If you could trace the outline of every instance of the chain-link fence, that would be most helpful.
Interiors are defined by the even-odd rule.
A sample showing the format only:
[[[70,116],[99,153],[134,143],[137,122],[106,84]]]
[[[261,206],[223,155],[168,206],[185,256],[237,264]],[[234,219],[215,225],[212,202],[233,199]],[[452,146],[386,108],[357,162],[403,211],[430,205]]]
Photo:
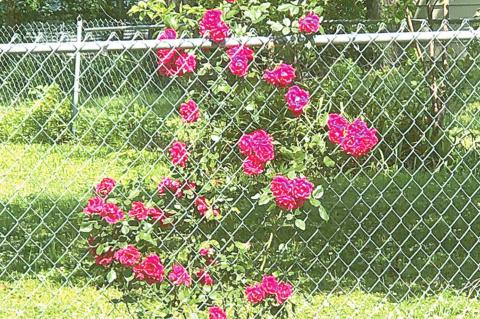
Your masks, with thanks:
[[[68,36],[37,41],[4,41],[0,46],[0,138],[0,292],[2,317],[88,318],[113,317],[202,318],[208,306],[221,304],[231,317],[256,318],[478,318],[480,310],[477,299],[480,257],[480,176],[480,78],[479,31],[466,23],[452,26],[445,23],[433,31],[425,24],[413,33],[405,22],[397,32],[345,32],[340,26],[335,33],[320,36],[252,37],[229,39],[219,47],[204,39],[150,40],[158,26],[144,26],[125,37],[104,28],[81,24],[68,30]],[[122,308],[120,276],[124,273],[96,265],[87,243],[88,233],[99,229],[85,226],[86,215],[82,213],[93,188],[103,177],[112,177],[118,182],[114,202],[128,211],[130,203],[139,198],[172,214],[172,225],[158,228],[134,239],[151,244],[149,251],[158,253],[168,269],[179,259],[193,275],[201,258],[193,253],[209,241],[218,253],[210,262],[215,284],[207,290],[196,281],[185,291],[162,284],[140,286],[131,308]],[[326,118],[330,113],[341,113],[351,120],[359,116],[378,131],[379,143],[370,154],[357,158],[345,154],[327,139]],[[321,206],[308,204],[293,212],[278,211],[268,190],[272,175],[305,176],[315,184]],[[262,128],[271,134],[275,144],[275,158],[258,177],[247,177],[242,171],[242,157],[237,144],[242,135]],[[309,89],[311,102],[301,117],[292,117],[284,100],[286,89],[272,87],[262,79],[263,72],[281,61],[296,66],[296,84]],[[257,305],[250,309],[243,288],[272,273],[294,285],[294,301],[270,308]],[[183,75],[163,76],[160,71],[158,51],[195,54],[197,64],[194,72]],[[243,43],[256,51],[246,77],[232,75],[225,49]],[[197,183],[196,190],[186,197],[159,197],[155,186],[167,176]],[[176,139],[187,143],[191,157],[186,168],[171,166],[170,147]],[[200,120],[190,126],[180,121],[179,104],[194,99],[201,112]],[[221,215],[199,217],[194,203],[204,195]],[[115,240],[121,242],[144,225],[127,219]],[[133,310],[140,303],[146,308]]]

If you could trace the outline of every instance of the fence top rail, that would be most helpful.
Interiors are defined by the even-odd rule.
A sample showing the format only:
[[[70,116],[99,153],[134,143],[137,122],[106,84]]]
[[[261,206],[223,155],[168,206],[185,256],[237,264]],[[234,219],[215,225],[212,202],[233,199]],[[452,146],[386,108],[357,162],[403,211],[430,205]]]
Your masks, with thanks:
[[[131,25],[115,26],[95,27],[88,27],[84,28],[84,31],[88,32],[109,31],[114,31],[135,30],[143,30],[158,29],[166,27],[163,25],[157,24],[159,25]]]
[[[138,50],[159,49],[168,49],[177,48],[181,49],[208,48],[214,47],[219,45],[203,38],[194,38],[190,39],[162,40],[137,40],[119,41],[111,40],[107,41],[85,42],[32,43],[16,43],[0,44],[0,53],[47,53],[51,52],[64,53],[108,51]],[[420,32],[376,33],[363,33],[318,35],[313,37],[313,42],[318,46],[326,45],[365,44],[372,42],[378,43],[403,42],[422,42],[435,41],[468,40],[480,39],[480,30],[463,30],[461,31],[442,31]],[[306,41],[307,39],[303,37],[290,36],[282,37],[246,37],[230,38],[219,46],[229,47],[243,44],[254,47],[257,46],[262,46],[269,43],[294,43],[300,41]]]

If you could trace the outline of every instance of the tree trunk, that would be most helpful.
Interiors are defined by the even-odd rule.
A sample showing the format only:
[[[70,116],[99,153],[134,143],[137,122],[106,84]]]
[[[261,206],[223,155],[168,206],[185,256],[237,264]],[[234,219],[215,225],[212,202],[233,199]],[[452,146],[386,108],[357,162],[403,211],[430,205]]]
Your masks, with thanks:
[[[382,16],[382,0],[366,0],[367,18],[370,20],[380,20]]]
[[[14,25],[18,23],[17,18],[16,0],[6,0],[5,3],[6,8],[5,15],[6,18],[5,21],[7,25]]]
[[[117,0],[117,12],[118,16],[120,19],[124,18],[125,14],[125,7],[124,0]]]

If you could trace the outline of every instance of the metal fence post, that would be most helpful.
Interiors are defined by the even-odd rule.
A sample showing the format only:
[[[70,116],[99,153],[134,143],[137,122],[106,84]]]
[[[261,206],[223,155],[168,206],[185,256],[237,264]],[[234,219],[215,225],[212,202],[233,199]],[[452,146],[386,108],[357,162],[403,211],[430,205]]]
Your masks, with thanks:
[[[75,120],[78,114],[78,108],[80,89],[80,84],[81,62],[81,53],[78,47],[75,56],[75,66],[73,94],[72,115],[71,126],[72,132],[75,136]],[[79,46],[82,40],[83,26],[83,21],[80,17],[77,21],[77,32],[76,41]]]

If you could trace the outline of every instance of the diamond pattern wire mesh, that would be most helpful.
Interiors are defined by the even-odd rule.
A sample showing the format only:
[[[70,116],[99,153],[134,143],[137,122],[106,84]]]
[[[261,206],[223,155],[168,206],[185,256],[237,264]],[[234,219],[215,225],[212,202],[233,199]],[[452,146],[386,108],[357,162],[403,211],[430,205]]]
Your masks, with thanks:
[[[480,258],[478,213],[480,204],[479,144],[480,140],[479,45],[477,38],[460,39],[456,36],[440,41],[379,41],[373,36],[366,42],[329,43],[320,45],[295,39],[287,41],[282,49],[266,44],[254,47],[257,57],[250,67],[253,73],[270,67],[258,57],[269,56],[274,60],[291,59],[312,91],[311,113],[292,122],[285,119],[287,109],[277,100],[283,93],[276,90],[262,93],[265,84],[261,80],[243,81],[249,88],[240,95],[235,94],[238,83],[231,79],[226,61],[219,67],[214,64],[223,58],[224,48],[192,48],[204,70],[188,77],[161,77],[157,71],[155,48],[148,47],[141,34],[132,36],[144,49],[131,49],[128,42],[120,42],[122,50],[103,49],[94,34],[83,33],[83,44],[92,43],[96,49],[81,53],[79,111],[72,120],[76,57],[79,51],[61,52],[55,41],[75,41],[76,26],[65,26],[68,36],[29,37],[1,39],[18,47],[33,41],[32,50],[44,44],[52,48],[42,53],[11,53],[12,46],[2,46],[0,52],[0,90],[1,102],[0,129],[2,161],[0,179],[0,279],[13,283],[2,304],[21,287],[19,279],[33,278],[41,280],[55,273],[61,285],[51,291],[51,304],[62,288],[76,283],[78,298],[90,288],[94,281],[84,262],[90,258],[85,248],[85,239],[79,231],[78,213],[84,206],[91,186],[103,176],[114,175],[120,179],[157,177],[167,173],[168,146],[175,133],[178,106],[193,92],[202,92],[195,101],[201,106],[208,105],[209,119],[200,129],[221,138],[195,141],[203,147],[221,153],[211,178],[228,168],[232,175],[228,183],[217,189],[220,196],[232,185],[241,181],[241,158],[235,145],[238,136],[229,136],[228,132],[248,132],[260,127],[268,129],[285,121],[285,130],[306,130],[291,143],[301,149],[316,136],[326,137],[321,117],[326,113],[342,112],[352,117],[362,116],[379,131],[381,144],[366,158],[341,157],[318,178],[324,182],[325,194],[321,201],[331,218],[325,223],[317,216],[308,216],[307,230],[264,233],[264,226],[270,221],[257,216],[263,210],[249,187],[226,204],[229,223],[219,223],[207,232],[199,227],[194,231],[227,239],[222,249],[234,241],[278,243],[275,248],[258,246],[254,263],[267,272],[278,271],[290,274],[297,291],[311,298],[321,295],[327,308],[330,296],[351,293],[356,290],[382,294],[386,299],[400,302],[412,297],[433,294],[448,289],[477,296]],[[451,26],[444,23],[438,30],[472,30],[473,26],[465,24]],[[239,116],[247,111],[254,120],[248,123],[238,121]],[[324,166],[327,153],[318,156],[318,166]],[[109,43],[117,42],[121,37],[110,33]],[[47,303],[40,312],[43,317],[49,317]],[[344,35],[344,29],[339,26],[333,38]],[[409,31],[404,23],[396,35]],[[191,174],[203,174],[199,168],[192,168]],[[357,35],[371,35],[360,28]],[[419,31],[432,31],[424,24]],[[382,308],[383,299],[378,299],[378,309]],[[320,317],[321,308],[312,311]],[[183,234],[185,241],[193,234]],[[235,210],[241,202],[242,211]]]

